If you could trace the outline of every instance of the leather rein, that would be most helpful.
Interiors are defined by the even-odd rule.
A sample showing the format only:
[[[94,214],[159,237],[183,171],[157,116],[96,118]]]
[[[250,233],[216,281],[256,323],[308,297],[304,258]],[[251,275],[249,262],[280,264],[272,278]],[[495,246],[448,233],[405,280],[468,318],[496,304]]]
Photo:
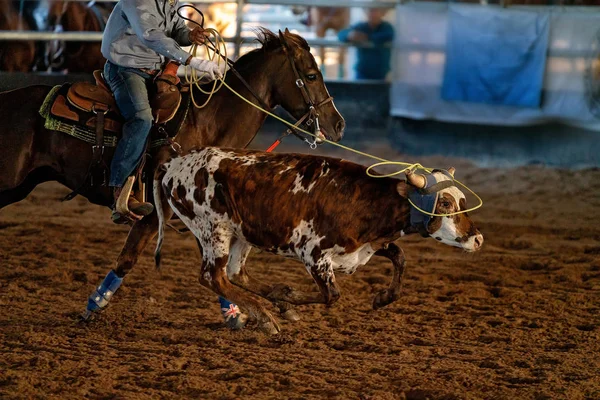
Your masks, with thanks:
[[[295,62],[288,49],[287,42],[280,38],[282,45],[295,76],[295,84],[299,89],[308,108],[307,112],[295,122],[294,127],[287,129],[267,151],[270,152],[279,144],[284,137],[293,134],[301,140],[305,141],[312,149],[316,148],[318,140],[311,141],[293,129],[300,126],[304,123],[309,129],[314,122],[314,131],[315,136],[322,135],[319,123],[319,117],[318,108],[334,100],[331,95],[317,104],[315,104],[306,86],[297,69]],[[220,56],[228,65],[230,70],[242,83],[245,87],[259,103],[262,108],[271,112],[272,110],[235,68],[232,60],[222,55],[208,38],[210,44],[208,46]]]

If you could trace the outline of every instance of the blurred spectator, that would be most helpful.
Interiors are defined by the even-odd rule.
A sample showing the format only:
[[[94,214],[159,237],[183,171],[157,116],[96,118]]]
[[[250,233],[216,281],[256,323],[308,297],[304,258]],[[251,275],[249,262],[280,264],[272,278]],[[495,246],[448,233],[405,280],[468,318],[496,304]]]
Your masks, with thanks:
[[[372,43],[375,47],[357,47],[357,62],[355,66],[356,75],[356,79],[371,79],[384,80],[390,69],[391,48],[382,45],[392,42],[394,35],[394,30],[392,25],[383,19],[387,10],[380,8],[371,8],[367,10],[367,21],[358,23],[345,30],[340,31],[338,35],[339,40],[345,42],[350,42],[359,44],[364,43]]]

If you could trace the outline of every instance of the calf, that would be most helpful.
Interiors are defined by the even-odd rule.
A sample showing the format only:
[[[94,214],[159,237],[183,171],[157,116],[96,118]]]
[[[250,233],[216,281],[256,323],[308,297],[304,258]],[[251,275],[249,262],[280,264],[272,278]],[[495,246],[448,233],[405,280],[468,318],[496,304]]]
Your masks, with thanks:
[[[279,329],[275,320],[250,292],[277,302],[285,310],[290,310],[289,304],[333,303],[341,296],[334,276],[336,271],[351,274],[360,266],[366,264],[374,254],[389,258],[395,267],[393,280],[389,288],[377,294],[373,304],[374,308],[385,306],[398,298],[405,263],[404,254],[394,241],[406,234],[418,232],[470,252],[478,250],[484,239],[466,213],[443,217],[437,216],[430,218],[412,207],[408,200],[409,196],[418,207],[444,214],[466,209],[465,196],[454,184],[452,171],[435,171],[427,176],[409,173],[406,180],[368,177],[364,166],[338,159],[299,154],[276,154],[253,151],[204,148],[166,162],[156,173],[154,190],[160,226],[156,255],[157,266],[164,234],[164,207],[170,206],[196,237],[203,256],[200,278],[201,284],[246,309],[266,332],[277,333]],[[252,246],[301,261],[318,286],[318,291],[302,293],[284,285],[270,285],[252,278],[246,271],[244,264]]]

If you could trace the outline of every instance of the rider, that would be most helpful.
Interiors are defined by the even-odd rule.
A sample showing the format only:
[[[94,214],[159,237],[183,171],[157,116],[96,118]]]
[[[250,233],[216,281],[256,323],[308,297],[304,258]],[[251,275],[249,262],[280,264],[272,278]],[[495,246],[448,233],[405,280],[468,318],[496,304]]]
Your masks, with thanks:
[[[219,66],[214,62],[189,55],[181,46],[189,46],[195,43],[202,44],[206,39],[206,34],[200,26],[190,30],[177,12],[178,0],[120,0],[110,16],[104,32],[101,49],[103,55],[107,60],[104,70],[104,77],[113,92],[118,108],[126,121],[111,164],[111,174],[109,185],[114,189],[114,202],[118,199],[125,181],[135,170],[142,158],[153,121],[153,117],[147,88],[166,63],[167,59],[186,65],[215,79],[222,76]],[[118,277],[114,271],[110,271],[104,280],[89,298],[87,313],[102,309],[122,282],[122,277]],[[227,325],[237,330],[245,324],[246,316],[240,313],[238,306],[220,297],[221,311]],[[145,216],[153,212],[153,204],[146,202],[138,202],[132,194],[128,200],[129,210],[135,214]],[[113,220],[121,219],[114,209]]]
[[[101,49],[103,55],[107,60],[104,70],[104,77],[113,92],[118,108],[126,121],[111,164],[111,172],[109,184],[114,190],[115,204],[127,178],[133,174],[143,155],[153,121],[153,117],[147,87],[169,59],[190,66],[195,70],[205,73],[213,79],[222,76],[219,67],[215,62],[192,56],[180,47],[204,42],[206,36],[204,31],[200,26],[190,30],[177,13],[177,0],[120,0],[111,14],[104,32]],[[129,211],[141,216],[149,215],[153,210],[153,204],[145,202],[138,202],[132,195],[128,200]],[[121,219],[113,210],[113,219]]]

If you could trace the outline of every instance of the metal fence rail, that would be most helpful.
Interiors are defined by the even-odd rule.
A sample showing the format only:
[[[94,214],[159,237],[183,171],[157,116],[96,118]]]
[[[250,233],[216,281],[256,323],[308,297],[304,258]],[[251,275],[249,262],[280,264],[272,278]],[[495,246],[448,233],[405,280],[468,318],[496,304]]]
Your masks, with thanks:
[[[372,1],[366,0],[215,0],[182,0],[181,3],[210,4],[237,3],[235,36],[224,38],[226,42],[235,44],[234,57],[239,57],[242,45],[251,43],[250,39],[242,36],[242,26],[244,22],[244,5],[251,5],[319,6],[334,7],[388,8],[401,4],[405,0],[376,0]],[[0,31],[0,42],[5,41],[50,41],[57,40],[64,41],[97,42],[102,41],[102,32],[48,32],[26,31]],[[309,45],[335,48],[350,47],[374,47],[368,43],[359,45],[350,43],[344,43],[336,40],[320,39],[307,39]],[[119,0],[96,0],[98,2],[115,3]],[[75,2],[89,2],[89,0],[68,0]]]
[[[86,42],[100,42],[102,39],[102,32],[57,32],[17,31],[0,31],[0,41],[50,41],[54,40]],[[373,47],[373,44],[367,43],[358,45],[339,41],[331,39],[324,39],[317,38],[313,39],[306,39],[309,44],[313,46],[334,47]],[[241,44],[250,44],[254,43],[254,38],[250,37],[243,37],[239,40]],[[238,43],[237,37],[227,37],[223,39],[229,43]],[[385,47],[392,47],[390,45]]]

